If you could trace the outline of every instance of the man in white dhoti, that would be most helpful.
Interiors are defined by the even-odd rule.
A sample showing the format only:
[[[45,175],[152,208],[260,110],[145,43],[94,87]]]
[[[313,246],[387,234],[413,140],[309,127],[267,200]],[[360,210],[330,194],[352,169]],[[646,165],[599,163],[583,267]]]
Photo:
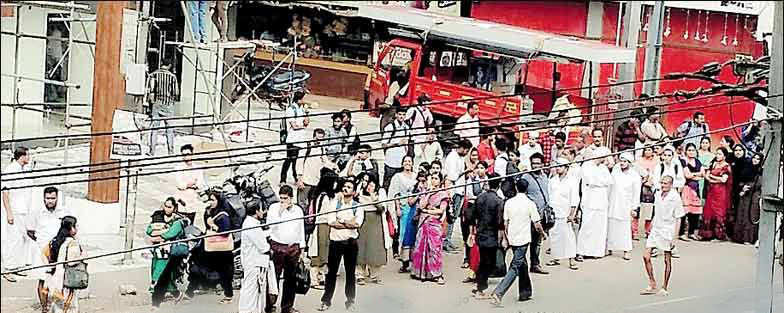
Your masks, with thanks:
[[[665,296],[669,294],[669,281],[671,276],[672,264],[672,251],[674,247],[673,239],[675,238],[680,227],[680,220],[685,214],[680,196],[673,187],[673,177],[665,174],[660,181],[661,190],[656,192],[654,205],[656,210],[652,223],[651,231],[646,243],[646,249],[644,253],[643,259],[649,281],[648,286],[639,293],[642,295],[656,294],[657,283],[655,279],[651,260],[653,249],[655,248],[664,252],[665,273],[662,288],[658,291],[658,295]]]
[[[20,188],[32,182],[28,180],[16,180],[8,182],[3,182],[1,187],[2,191],[3,216],[2,227],[2,264],[5,269],[14,269],[32,264],[33,250],[35,246],[34,235],[30,236],[33,232],[33,222],[29,215],[32,207],[32,188]],[[6,167],[3,173],[9,179],[16,179],[24,177],[25,172],[29,172],[30,155],[27,148],[20,146],[15,149],[13,161]],[[15,278],[10,275],[2,275],[8,282],[16,282]],[[17,276],[27,276],[23,273],[16,273]]]
[[[613,186],[611,192],[610,206],[608,224],[608,236],[607,243],[608,255],[612,255],[612,251],[624,251],[623,260],[631,260],[630,252],[632,248],[631,219],[635,216],[636,212],[640,205],[641,178],[637,170],[631,167],[634,156],[628,152],[624,152],[619,157],[620,161],[613,169],[612,173],[613,181]]]
[[[554,174],[550,177],[549,184],[549,190],[550,202],[555,214],[555,224],[550,231],[550,247],[552,260],[545,265],[555,266],[560,264],[558,260],[565,259],[569,259],[569,268],[573,270],[578,269],[574,259],[576,256],[576,238],[574,230],[572,226],[575,220],[578,206],[580,201],[577,179],[568,174],[570,162],[564,158],[559,158],[554,161],[558,166],[554,168]]]
[[[582,222],[578,237],[577,246],[577,254],[584,257],[597,258],[605,256],[606,249],[609,200],[610,189],[613,183],[611,174],[606,164],[606,156],[610,153],[608,148],[602,147],[593,151],[588,161],[583,165],[582,172],[583,196],[581,205],[582,209]]]
[[[61,224],[62,219],[69,214],[68,210],[58,205],[58,198],[59,192],[56,187],[49,186],[43,190],[44,205],[40,207],[36,206],[35,212],[32,215],[34,225],[32,234],[35,239],[36,245],[34,249],[33,265],[36,266],[44,264],[44,260],[41,254],[45,247],[49,245],[52,240],[56,236]],[[48,307],[48,287],[45,286],[46,272],[49,268],[41,268],[34,271],[33,275],[38,279],[38,286],[37,290],[42,309]]]
[[[243,278],[240,291],[239,306],[239,313],[263,313],[266,305],[266,300],[268,281],[267,282],[270,260],[270,245],[268,241],[269,233],[259,226],[264,216],[264,212],[256,207],[247,207],[247,215],[241,228],[246,229],[241,232],[241,257],[243,269]]]

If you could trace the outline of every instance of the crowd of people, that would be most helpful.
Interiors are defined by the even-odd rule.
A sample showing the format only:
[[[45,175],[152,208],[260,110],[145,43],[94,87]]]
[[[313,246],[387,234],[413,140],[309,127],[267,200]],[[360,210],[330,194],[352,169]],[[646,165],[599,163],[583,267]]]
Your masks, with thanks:
[[[758,123],[744,129],[738,143],[727,135],[714,147],[704,113],[699,112],[668,134],[656,109],[636,110],[616,130],[612,145],[606,145],[605,130],[595,127],[571,136],[558,127],[540,131],[521,132],[519,141],[492,128],[479,127],[478,104],[470,102],[455,128],[458,144],[446,153],[436,139],[428,96],[419,97],[421,106],[397,109],[394,119],[384,127],[380,142],[383,149],[383,170],[370,156],[373,148],[360,137],[348,111],[334,114],[332,128],[310,130],[308,116],[295,100],[286,111],[287,160],[283,163],[277,203],[265,208],[247,208],[245,220],[236,222],[220,193],[210,192],[199,227],[209,234],[244,228],[239,234],[206,238],[198,249],[184,242],[153,248],[150,288],[153,308],[158,308],[168,293],[178,302],[193,299],[196,290],[219,285],[223,291],[222,303],[233,303],[232,279],[235,273],[234,236],[241,237],[239,249],[243,275],[238,304],[240,312],[275,312],[280,293],[280,313],[298,312],[294,305],[305,263],[311,289],[323,290],[319,312],[332,307],[340,263],[345,270],[345,308],[354,311],[358,285],[383,284],[382,267],[399,262],[399,273],[424,282],[445,285],[444,256],[461,253],[467,274],[463,282],[471,285],[475,299],[487,299],[497,306],[517,278],[519,302],[531,299],[534,292],[529,273],[548,275],[547,267],[565,266],[576,271],[585,259],[601,259],[617,253],[624,261],[632,260],[633,241],[638,240],[644,248],[642,258],[650,281],[640,294],[668,294],[672,258],[679,258],[676,241],[706,241],[729,240],[747,245],[757,242],[761,170],[764,160]],[[45,208],[31,225],[20,201],[31,198],[26,188],[2,192],[8,224],[22,234],[14,247],[41,240],[46,263],[80,254],[70,249],[77,222],[56,206],[56,188],[45,191]],[[198,194],[207,187],[202,172],[193,168],[190,144],[181,148],[183,175],[177,175],[177,194],[164,200],[161,209],[152,214],[147,234],[153,244],[186,238],[204,205]],[[59,305],[76,305],[73,295],[42,275],[41,302],[60,291]],[[660,287],[654,276],[651,258],[664,254],[666,276]],[[27,150],[18,150],[7,172],[19,172],[26,164]],[[182,281],[187,267],[188,288],[181,293],[176,282]],[[503,277],[492,292],[488,291],[490,277]],[[7,268],[24,266],[23,261],[3,260]],[[458,227],[462,237],[453,234]],[[511,264],[505,261],[511,251]]]

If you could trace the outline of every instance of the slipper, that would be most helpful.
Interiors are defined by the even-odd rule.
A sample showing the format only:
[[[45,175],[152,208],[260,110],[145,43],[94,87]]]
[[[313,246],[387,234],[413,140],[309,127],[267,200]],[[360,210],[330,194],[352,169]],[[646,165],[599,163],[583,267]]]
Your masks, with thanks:
[[[652,295],[657,293],[656,289],[649,286],[644,289],[640,291],[640,295]]]
[[[556,260],[552,260],[548,262],[544,265],[549,266],[556,266],[560,265],[560,262]]]
[[[665,289],[660,289],[656,295],[659,296],[667,296],[671,293]]]
[[[231,303],[233,299],[231,298],[226,297],[219,301],[220,304],[231,304]]]
[[[466,269],[470,267],[469,263],[465,262],[466,263],[463,263],[461,267],[462,269]]]
[[[574,270],[579,270],[579,267],[576,265],[571,265],[570,264],[569,269]]]
[[[496,294],[492,294],[491,297],[491,303],[494,307],[498,308],[502,308],[504,307],[502,304],[501,300]]]
[[[630,261],[631,259],[631,257],[629,255],[625,254],[622,258],[627,261]]]
[[[446,283],[445,279],[443,277],[436,279],[436,283],[439,285],[445,285]]]

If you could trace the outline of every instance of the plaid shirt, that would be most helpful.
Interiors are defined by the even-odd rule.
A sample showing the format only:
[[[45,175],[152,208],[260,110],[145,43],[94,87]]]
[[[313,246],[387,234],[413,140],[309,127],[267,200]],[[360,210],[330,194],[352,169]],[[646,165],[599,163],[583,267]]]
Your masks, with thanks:
[[[552,148],[555,144],[555,137],[548,132],[544,132],[540,134],[539,143],[541,145],[542,151],[544,155],[544,164],[549,165],[551,161],[551,152]]]

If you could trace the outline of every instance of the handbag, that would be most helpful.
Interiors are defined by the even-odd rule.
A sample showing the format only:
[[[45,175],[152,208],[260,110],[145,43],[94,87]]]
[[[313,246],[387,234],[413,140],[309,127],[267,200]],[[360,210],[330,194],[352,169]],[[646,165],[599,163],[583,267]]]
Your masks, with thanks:
[[[213,236],[204,238],[204,251],[209,252],[232,251],[234,247],[234,242],[232,234],[228,234],[221,236]],[[211,230],[207,230],[206,235],[213,235],[217,233]]]
[[[68,259],[68,254],[66,248],[66,256],[65,261],[67,262],[63,265],[64,271],[63,287],[77,290],[86,289],[88,286],[89,278],[89,274],[87,270],[87,265],[84,261],[80,261],[72,265],[67,263]],[[82,247],[79,245],[80,252],[82,251]],[[72,243],[68,245],[70,246]]]
[[[547,200],[544,196],[544,193],[537,179],[532,179],[536,182],[537,186],[545,201],[545,205],[540,215],[541,221],[542,226],[545,231],[547,231],[553,228],[555,224],[555,216],[553,208],[549,204]]]
[[[305,295],[309,291],[311,284],[310,272],[309,271],[302,259],[300,259],[295,269],[295,274],[294,272],[295,280],[295,292],[298,294]]]

